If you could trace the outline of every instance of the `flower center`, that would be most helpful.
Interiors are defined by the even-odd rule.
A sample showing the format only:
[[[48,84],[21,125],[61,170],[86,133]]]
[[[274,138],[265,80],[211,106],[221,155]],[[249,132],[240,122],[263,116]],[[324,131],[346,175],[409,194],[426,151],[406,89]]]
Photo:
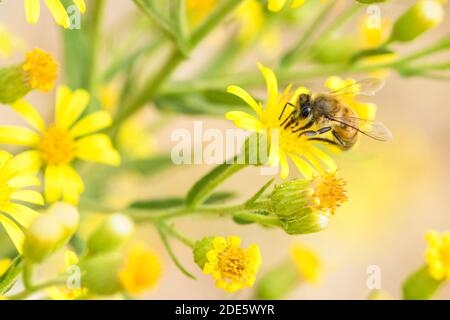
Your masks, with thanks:
[[[311,197],[314,203],[314,207],[319,210],[329,210],[333,215],[336,210],[339,207],[348,200],[345,187],[345,182],[342,178],[338,178],[335,173],[325,173],[325,174],[315,178],[312,182],[313,192]]]
[[[70,163],[73,159],[75,155],[75,142],[68,132],[55,126],[51,126],[44,134],[38,147],[42,158],[47,164],[54,165],[65,164]]]
[[[218,265],[220,270],[223,277],[234,280],[240,280],[245,274],[247,267],[247,257],[245,252],[242,248],[235,246],[229,246],[219,253],[218,258]]]
[[[27,75],[29,84],[32,89],[37,89],[46,92],[50,91],[53,87],[58,73],[58,67],[54,59],[51,55],[40,49],[34,49],[33,51],[27,52],[25,62],[22,67]]]

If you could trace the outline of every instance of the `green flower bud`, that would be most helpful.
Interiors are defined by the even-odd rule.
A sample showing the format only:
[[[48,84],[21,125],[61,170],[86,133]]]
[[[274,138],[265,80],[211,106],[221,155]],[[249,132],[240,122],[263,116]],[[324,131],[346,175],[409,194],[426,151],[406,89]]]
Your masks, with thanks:
[[[64,238],[68,240],[74,233],[77,229],[79,222],[79,214],[78,210],[74,207],[66,203],[60,202],[52,205],[50,208],[48,213],[56,217],[62,226],[65,232]]]
[[[353,55],[359,48],[359,44],[354,36],[332,36],[318,43],[314,47],[314,58],[318,61],[325,64],[341,63],[349,61]]]
[[[102,253],[92,257],[83,262],[80,266],[83,275],[82,280],[82,287],[87,288],[93,293],[103,295],[111,295],[119,292],[123,290],[118,274],[124,263],[123,258],[121,254],[113,251],[113,252]]]
[[[271,270],[260,279],[256,288],[255,293],[255,299],[260,300],[273,300],[282,299],[297,286],[300,280],[300,277],[298,272],[293,264],[288,262],[278,266]]]
[[[0,69],[0,103],[6,104],[10,104],[25,96],[32,88],[28,83],[26,74],[22,71],[22,66],[14,66]]]
[[[296,215],[282,219],[281,218],[282,227],[285,231],[287,233],[291,235],[306,234],[318,232],[322,231],[328,227],[329,222],[331,215],[327,213],[318,212],[312,209],[307,209],[300,215]]]
[[[104,252],[116,249],[123,244],[129,239],[132,234],[134,230],[134,224],[132,220],[127,216],[119,213],[115,213],[108,217],[91,235],[88,240],[88,249],[91,254],[95,254],[100,252]]]
[[[23,250],[24,257],[34,262],[41,262],[59,248],[62,238],[64,237],[65,231],[58,219],[54,216],[49,214],[44,214],[39,216],[35,219],[27,230]]]
[[[425,32],[437,26],[443,21],[444,11],[441,3],[436,0],[419,0],[410,8],[395,22],[391,36],[391,41],[395,41],[406,42],[411,41],[418,37]]]
[[[273,211],[279,217],[282,228],[289,234],[301,234],[321,231],[328,226],[329,220],[339,206],[347,200],[346,191],[344,187],[345,183],[342,179],[336,177],[335,173],[326,173],[311,180],[294,180],[286,182],[276,186],[273,191],[271,197]]]
[[[195,263],[199,266],[201,270],[203,270],[205,263],[208,261],[207,256],[207,252],[214,248],[213,245],[213,237],[206,237],[202,239],[197,241],[196,242],[193,251],[194,259]]]

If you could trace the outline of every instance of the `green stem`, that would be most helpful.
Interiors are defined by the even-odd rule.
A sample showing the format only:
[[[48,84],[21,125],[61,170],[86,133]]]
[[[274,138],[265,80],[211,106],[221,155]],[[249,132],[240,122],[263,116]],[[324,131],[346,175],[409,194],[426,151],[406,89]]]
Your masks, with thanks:
[[[303,35],[300,39],[289,51],[285,53],[281,59],[280,67],[283,68],[290,66],[295,60],[297,55],[305,46],[327,18],[332,11],[332,9],[335,5],[337,1],[331,1],[326,5],[324,6],[317,16],[312,22],[306,30]]]
[[[36,285],[30,288],[11,296],[6,297],[11,300],[22,300],[37,292],[45,289],[50,287],[63,285],[66,284],[66,278],[58,278],[51,280],[38,285]]]
[[[95,89],[95,78],[97,69],[98,51],[100,40],[100,32],[101,18],[102,18],[105,5],[105,0],[96,0],[93,4],[92,14],[90,24],[90,65],[88,79],[88,87],[90,92],[93,92]]]
[[[239,213],[235,215],[237,217],[241,219],[255,222],[265,226],[281,226],[281,224],[279,218],[275,216],[269,215],[264,215],[248,212],[242,212],[244,213]]]
[[[184,244],[189,247],[194,248],[195,244],[195,241],[189,238],[177,230],[172,226],[165,224],[167,223],[161,222],[160,221],[160,225],[163,230],[167,231],[168,234],[174,237]]]
[[[23,283],[25,287],[27,290],[31,290],[34,288],[33,283],[34,266],[28,262],[26,262],[23,271]]]

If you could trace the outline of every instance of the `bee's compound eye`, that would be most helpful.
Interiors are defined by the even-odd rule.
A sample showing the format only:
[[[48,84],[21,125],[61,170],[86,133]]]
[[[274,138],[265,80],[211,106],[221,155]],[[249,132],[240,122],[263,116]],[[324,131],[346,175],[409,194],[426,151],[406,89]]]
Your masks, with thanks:
[[[301,112],[302,117],[306,118],[310,116],[311,112],[311,107],[307,106],[303,106],[305,107],[302,107]]]

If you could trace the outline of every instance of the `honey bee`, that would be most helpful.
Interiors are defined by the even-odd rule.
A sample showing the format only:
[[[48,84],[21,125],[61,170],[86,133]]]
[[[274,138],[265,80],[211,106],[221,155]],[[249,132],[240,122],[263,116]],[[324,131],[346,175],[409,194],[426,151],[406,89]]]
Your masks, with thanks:
[[[295,105],[291,103],[287,103],[284,107],[280,115],[279,120],[281,121],[288,106],[294,109],[289,114],[280,125],[286,129],[290,128],[293,133],[299,132],[299,137],[304,136],[308,137],[308,140],[324,142],[334,145],[345,151],[351,149],[355,144],[360,133],[379,141],[388,141],[392,139],[392,134],[381,122],[377,121],[367,120],[358,118],[355,112],[342,101],[339,96],[350,94],[372,96],[384,86],[383,81],[375,78],[368,78],[334,91],[324,94],[310,95],[312,94],[300,94]],[[331,138],[320,136],[328,132],[331,132]],[[311,129],[313,126],[320,129],[314,130]]]

